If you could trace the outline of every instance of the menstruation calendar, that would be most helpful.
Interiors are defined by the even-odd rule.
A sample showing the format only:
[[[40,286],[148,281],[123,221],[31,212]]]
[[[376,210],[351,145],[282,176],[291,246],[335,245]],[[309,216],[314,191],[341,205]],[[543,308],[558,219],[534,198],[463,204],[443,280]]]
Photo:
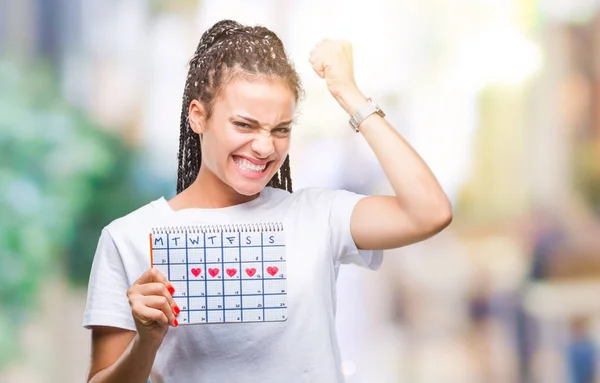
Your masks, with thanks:
[[[191,324],[263,322],[285,321],[287,317],[287,298],[285,235],[282,223],[260,223],[254,224],[215,225],[154,228],[150,234],[151,264],[168,278],[175,289],[173,297],[181,311],[177,318],[181,325]]]

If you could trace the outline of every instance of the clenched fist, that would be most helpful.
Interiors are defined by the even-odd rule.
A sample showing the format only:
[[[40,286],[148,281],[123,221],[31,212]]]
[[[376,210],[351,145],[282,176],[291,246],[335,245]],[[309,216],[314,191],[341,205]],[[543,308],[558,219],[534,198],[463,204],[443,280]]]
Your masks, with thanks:
[[[352,46],[348,41],[340,40],[330,40],[326,39],[318,43],[310,53],[309,61],[317,74],[326,81],[327,88],[332,95],[349,114],[352,114],[356,108],[363,104],[367,100],[358,88],[355,80],[354,73],[353,51]]]

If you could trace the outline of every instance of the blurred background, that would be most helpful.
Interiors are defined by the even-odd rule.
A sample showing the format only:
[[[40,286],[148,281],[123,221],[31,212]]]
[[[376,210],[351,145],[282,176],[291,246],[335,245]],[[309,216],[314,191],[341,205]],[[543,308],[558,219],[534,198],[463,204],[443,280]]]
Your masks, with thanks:
[[[89,332],[81,327],[89,269],[102,226],[162,195],[174,196],[180,108],[187,64],[203,31],[222,18],[267,25],[281,36],[307,87],[294,135],[291,156],[294,187],[318,186],[378,194],[392,192],[362,136],[351,133],[346,117],[308,64],[309,51],[322,37],[349,39],[354,45],[358,85],[387,112],[388,118],[429,163],[453,202],[456,218],[446,231],[423,243],[387,252],[382,269],[374,273],[352,266],[343,267],[339,278],[338,327],[346,379],[349,383],[368,382],[537,382],[600,383],[600,78],[600,0],[303,0],[218,1],[201,0],[0,0],[0,382],[84,382],[89,362]]]

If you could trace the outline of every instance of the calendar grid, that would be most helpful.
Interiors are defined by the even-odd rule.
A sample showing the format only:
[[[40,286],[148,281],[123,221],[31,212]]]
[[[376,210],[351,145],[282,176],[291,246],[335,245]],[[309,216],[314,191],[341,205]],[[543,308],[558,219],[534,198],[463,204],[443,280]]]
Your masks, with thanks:
[[[222,298],[223,317],[225,321],[225,317],[226,319],[225,312],[226,313],[225,309],[226,305],[225,298],[226,297],[225,290],[225,274],[222,274],[222,291],[223,291]],[[225,271],[225,255],[224,251],[223,232],[221,232],[221,267],[222,273]],[[208,305],[207,308],[208,310]]]
[[[227,308],[223,309],[219,308],[220,309],[190,309],[185,311],[196,312],[209,312],[213,311],[213,312],[232,311],[237,311],[240,309],[236,308]],[[246,310],[257,310],[261,311],[264,309],[260,308],[246,308]]]
[[[170,241],[169,234],[167,234],[167,263],[170,265],[171,264],[170,259],[170,252],[169,245]],[[171,267],[169,265],[168,269],[168,275],[167,277],[169,281],[171,281],[171,277],[170,272]]]
[[[264,274],[265,270],[264,263],[264,233],[261,232],[261,259],[262,279],[262,289],[263,295],[265,291],[264,280],[265,276]],[[262,318],[264,322],[265,320],[265,302],[264,295],[262,297],[262,308],[263,313]]]
[[[204,297],[211,298],[220,298],[223,296],[221,295],[191,295],[188,297],[193,298],[206,298]],[[285,293],[271,293],[267,295],[271,295],[275,296],[279,295],[284,296],[287,294]],[[257,294],[242,294],[245,296],[263,296],[263,294]],[[282,280],[286,280],[284,279],[279,279]],[[220,309],[215,309],[218,310],[222,310]]]
[[[160,270],[169,280],[175,289],[173,297],[180,310],[178,317],[181,324],[254,323],[287,321],[287,265],[285,251],[285,237],[281,224],[248,224],[238,225],[178,226],[152,229],[150,236],[150,265]]]
[[[206,258],[207,254],[206,249],[206,233],[203,233],[203,239],[204,267],[204,272],[206,272]],[[208,278],[206,277],[204,278],[205,292],[205,308],[208,309],[208,281],[207,283]],[[207,313],[207,318],[206,318],[208,321],[208,310]],[[187,308],[190,309],[190,307]]]
[[[242,260],[241,239],[241,232],[238,232],[238,252],[239,266],[240,274],[242,271]],[[241,320],[244,321],[244,314],[243,299],[241,299],[240,302],[240,306],[241,314],[240,312]],[[240,278],[240,292],[244,291],[243,290],[242,282],[242,278]]]
[[[259,245],[254,246],[252,245],[245,245],[244,248],[261,248],[261,246]],[[198,249],[202,249],[205,247],[201,246],[196,247],[192,246],[190,246],[187,248],[191,250]],[[269,247],[286,247],[283,245],[269,245]],[[228,247],[234,247],[232,246],[225,246]]]
[[[189,285],[189,278],[187,274],[186,277],[186,286],[187,290],[186,294],[187,298],[187,303],[186,307],[189,311],[190,307],[190,297],[189,290],[190,292]],[[188,240],[188,234],[187,232],[185,236],[186,240],[186,273],[188,269],[189,271],[189,261]],[[188,310],[188,315],[187,322],[189,323],[190,319],[189,316],[189,312]]]

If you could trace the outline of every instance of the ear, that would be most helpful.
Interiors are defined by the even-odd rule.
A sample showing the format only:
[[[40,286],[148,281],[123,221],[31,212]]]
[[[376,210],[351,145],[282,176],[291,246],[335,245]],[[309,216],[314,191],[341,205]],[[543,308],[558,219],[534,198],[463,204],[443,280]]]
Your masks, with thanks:
[[[188,117],[191,129],[196,133],[202,135],[206,130],[207,121],[206,114],[206,110],[201,102],[195,99],[189,105],[188,113]]]

